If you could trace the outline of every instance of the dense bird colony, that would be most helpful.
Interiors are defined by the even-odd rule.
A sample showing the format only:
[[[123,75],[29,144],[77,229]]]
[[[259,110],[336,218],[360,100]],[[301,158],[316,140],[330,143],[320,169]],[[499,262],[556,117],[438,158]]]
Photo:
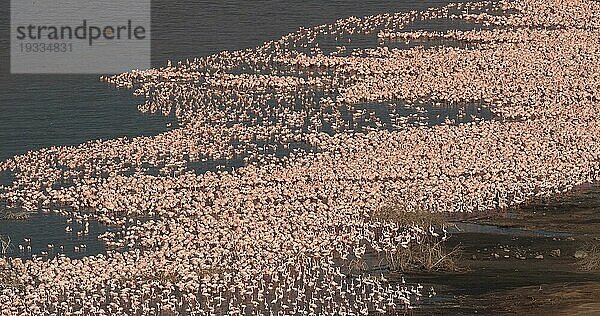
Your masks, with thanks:
[[[352,273],[347,266],[379,253],[391,253],[418,243],[429,234],[445,235],[425,227],[400,225],[372,218],[373,212],[394,202],[409,211],[457,212],[492,211],[527,202],[535,197],[553,195],[599,178],[600,122],[598,105],[600,77],[600,3],[592,1],[515,1],[458,3],[420,11],[345,18],[330,24],[305,28],[250,50],[230,51],[147,70],[138,70],[102,79],[119,87],[131,88],[145,100],[139,111],[177,116],[179,126],[155,136],[92,141],[74,147],[55,147],[32,151],[0,163],[0,171],[13,173],[15,181],[0,188],[0,204],[10,209],[55,211],[84,224],[95,219],[116,228],[101,236],[111,251],[77,260],[59,255],[52,258],[0,259],[0,265],[19,282],[2,288],[0,303],[2,314],[195,314],[333,314],[402,313],[424,293],[422,287],[388,281],[378,272]],[[448,29],[418,29],[415,25],[434,25],[440,20]]]

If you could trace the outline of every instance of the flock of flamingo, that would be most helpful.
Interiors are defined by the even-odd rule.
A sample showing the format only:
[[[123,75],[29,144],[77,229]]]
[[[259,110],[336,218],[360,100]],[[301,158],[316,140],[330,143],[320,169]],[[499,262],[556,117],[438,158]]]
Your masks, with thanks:
[[[0,314],[217,315],[277,314],[330,315],[402,314],[408,311],[426,292],[421,286],[388,280],[381,271],[352,272],[348,267],[381,253],[390,254],[418,243],[429,235],[447,238],[446,232],[416,225],[404,226],[371,216],[378,210],[391,204],[402,206],[406,211],[455,212],[489,212],[525,203],[536,197],[555,195],[600,177],[600,123],[598,102],[600,79],[600,3],[588,0],[506,0],[456,3],[426,10],[344,18],[329,24],[305,28],[251,49],[222,52],[214,55],[101,78],[116,87],[133,89],[144,101],[138,110],[177,117],[179,125],[155,136],[89,141],[78,146],[52,147],[31,151],[0,163],[0,171],[15,175],[12,183],[0,186],[0,204],[7,209],[54,212],[80,223],[96,220],[116,228],[102,235],[109,251],[75,260],[66,256],[0,259],[0,267],[15,280],[13,286],[0,286]],[[470,25],[470,29],[409,30],[413,22],[445,21],[445,25]],[[200,172],[197,167],[210,164],[217,167]]]

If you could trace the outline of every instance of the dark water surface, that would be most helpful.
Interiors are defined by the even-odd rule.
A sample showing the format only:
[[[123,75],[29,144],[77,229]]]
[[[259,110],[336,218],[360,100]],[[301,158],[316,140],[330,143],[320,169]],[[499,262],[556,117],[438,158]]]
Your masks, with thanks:
[[[8,228],[8,234],[10,238],[10,246],[6,254],[7,256],[27,258],[33,256],[51,258],[59,254],[63,254],[73,258],[77,258],[92,254],[102,253],[106,251],[105,245],[97,237],[109,229],[95,221],[89,222],[89,233],[84,233],[84,226],[80,223],[73,222],[67,223],[65,218],[54,214],[40,214],[33,215],[29,220],[13,221],[8,221],[0,220],[0,228]],[[67,232],[66,227],[69,227],[71,231]]]
[[[459,223],[447,245],[451,248],[457,246],[463,251],[459,261],[463,271],[419,274],[406,276],[412,282],[419,282],[427,288],[433,286],[438,294],[432,298],[424,297],[416,315],[502,315],[509,314],[520,315],[541,314],[547,309],[550,315],[575,315],[570,309],[579,305],[588,307],[586,315],[600,315],[600,306],[597,294],[600,289],[600,271],[588,271],[580,269],[580,259],[575,257],[576,252],[591,244],[597,244],[600,239],[600,191],[597,185],[585,185],[562,196],[554,197],[548,201],[539,201],[512,211],[511,216],[499,216]]]
[[[97,75],[9,75],[9,40],[7,32],[9,21],[8,10],[3,10],[0,16],[0,110],[0,161],[28,151],[55,145],[75,145],[91,139],[105,139],[123,136],[152,135],[167,129],[167,118],[138,113],[135,105],[143,101],[131,95],[131,91],[119,91],[99,81]],[[301,27],[328,23],[351,15],[362,16],[386,12],[417,10],[444,4],[448,1],[370,1],[348,0],[326,1],[172,1],[152,1],[152,66],[164,66],[167,60],[174,61],[209,55],[220,51],[242,49],[259,45],[264,41],[276,39]],[[7,0],[2,6],[8,6]]]
[[[144,101],[127,90],[119,90],[99,81],[99,75],[9,75],[9,3],[5,0],[0,18],[0,161],[29,151],[51,146],[64,145],[76,145],[92,139],[108,139],[125,136],[154,135],[167,130],[174,119],[155,115],[143,114],[137,111],[136,105]],[[380,13],[419,10],[448,3],[448,1],[363,1],[359,0],[311,1],[170,1],[158,0],[152,2],[152,66],[163,66],[170,60],[174,61],[208,55],[225,50],[234,50],[257,46],[266,41],[276,39],[299,28],[327,23],[350,16],[364,16]],[[93,225],[90,230],[97,230],[81,241],[64,232],[66,219],[55,216],[47,216],[40,214],[27,221],[0,221],[0,234],[7,234],[12,237],[14,248],[21,244],[24,238],[31,238],[33,253],[42,253],[50,243],[69,246],[65,252],[77,256],[72,250],[77,243],[88,243],[87,254],[104,252],[104,246],[92,240],[104,229]],[[11,180],[11,174],[1,174],[0,185],[9,185]],[[213,169],[211,164],[191,166],[199,171]]]
[[[109,139],[124,136],[154,135],[167,130],[172,118],[139,113],[135,107],[143,99],[132,96],[131,91],[115,89],[99,81],[99,75],[9,75],[8,1],[2,1],[0,19],[0,161],[33,150],[54,145],[75,145],[93,139]],[[363,0],[309,1],[292,0],[230,1],[174,1],[156,0],[152,4],[152,63],[154,67],[165,65],[167,60],[174,61],[209,55],[221,51],[255,47],[265,41],[276,39],[301,27],[319,25],[352,15],[363,16],[386,12],[417,10],[443,5],[448,1],[368,1]],[[596,281],[600,279],[558,267],[554,273],[547,273],[549,263],[554,263],[557,259],[548,260],[550,251],[558,247],[573,252],[577,247],[566,241],[554,241],[566,231],[576,234],[569,227],[555,226],[558,235],[548,235],[544,229],[553,225],[545,221],[533,230],[481,224],[463,224],[462,228],[471,230],[461,235],[470,255],[484,256],[482,248],[486,247],[485,259],[472,274],[414,276],[412,280],[439,287],[438,296],[433,298],[428,309],[425,301],[424,314],[458,314],[456,309],[436,309],[440,302],[462,304],[458,296],[521,286],[563,282],[576,279]],[[26,221],[0,221],[0,233],[11,236],[13,247],[9,255],[26,257],[49,251],[48,245],[54,245],[54,252],[64,245],[63,253],[75,257],[104,252],[106,247],[96,238],[108,228],[91,222],[89,235],[78,236],[76,232],[66,232],[66,219],[53,215],[38,214]],[[508,247],[501,235],[522,239],[510,245],[513,252],[527,248],[527,260],[514,259],[506,264],[497,264],[491,251],[500,252],[499,244]],[[409,30],[417,28],[440,30],[444,28],[443,21],[437,21],[429,25],[413,25]],[[198,172],[215,169],[220,162],[190,165]],[[598,206],[588,209],[581,209],[583,216],[577,220],[587,220],[590,213],[598,214]],[[0,174],[0,185],[11,184],[11,174]],[[597,226],[572,223],[572,227],[589,227],[588,235],[598,230]],[[565,213],[578,206],[563,200]],[[18,245],[31,245],[31,252],[21,252]],[[404,43],[386,43],[392,47],[405,47]],[[532,257],[543,253],[546,259],[537,261]],[[588,206],[599,199],[587,199],[582,202]],[[476,116],[481,114],[468,108],[466,114]],[[539,212],[551,212],[540,207]],[[85,251],[81,251],[81,245],[86,245]],[[516,261],[519,271],[514,271]],[[437,119],[439,113],[432,111]],[[469,314],[478,310],[467,310]]]

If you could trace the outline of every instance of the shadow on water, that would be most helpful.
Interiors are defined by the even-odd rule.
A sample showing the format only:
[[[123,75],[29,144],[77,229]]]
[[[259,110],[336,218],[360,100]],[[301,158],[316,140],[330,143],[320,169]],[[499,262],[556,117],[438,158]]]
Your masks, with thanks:
[[[26,220],[0,220],[0,234],[8,236],[11,241],[9,249],[5,256],[13,257],[30,258],[31,256],[46,257],[51,258],[60,253],[72,258],[79,258],[94,255],[107,252],[104,244],[97,237],[110,229],[94,220],[89,221],[89,231],[87,234],[83,233],[84,229],[84,225],[75,222],[67,223],[66,218],[55,214],[47,214],[37,213]],[[67,227],[73,231],[67,232]]]

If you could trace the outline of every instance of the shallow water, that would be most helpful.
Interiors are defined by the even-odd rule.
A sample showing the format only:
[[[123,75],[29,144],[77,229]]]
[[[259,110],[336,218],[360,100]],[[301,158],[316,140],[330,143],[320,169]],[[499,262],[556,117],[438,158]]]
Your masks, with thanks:
[[[544,237],[567,237],[573,235],[566,232],[557,232],[538,229],[534,230],[529,230],[518,227],[504,227],[498,226],[464,222],[451,223],[453,224],[448,228],[448,232],[454,234],[469,234],[469,233],[511,236],[519,236],[523,237],[527,236]]]
[[[597,294],[600,289],[600,273],[596,271],[584,271],[579,269],[575,253],[589,243],[597,243],[600,236],[600,194],[596,186],[588,186],[561,197],[546,201],[539,201],[511,212],[509,216],[501,215],[484,219],[457,223],[460,233],[455,227],[447,245],[452,248],[457,246],[462,249],[460,265],[465,271],[412,274],[405,278],[436,288],[437,295],[432,298],[424,297],[416,310],[418,315],[442,314],[462,315],[482,314],[537,314],[547,310],[554,315],[558,311],[582,308],[588,308],[589,315],[596,315],[600,313],[598,305],[589,305],[597,301]],[[572,314],[567,310],[563,314]]]
[[[4,172],[0,172],[0,186],[10,186],[14,180],[15,179],[14,174],[11,173],[13,172],[5,171]]]
[[[83,232],[84,226],[75,222],[67,223],[67,219],[55,214],[45,214],[39,213],[26,220],[12,221],[0,220],[0,231],[9,236],[11,240],[10,248],[6,255],[12,257],[22,257],[27,258],[32,256],[52,258],[58,254],[63,254],[72,258],[79,258],[84,256],[93,255],[106,252],[105,244],[98,240],[98,236],[107,231],[107,227],[95,221],[89,221],[89,233],[79,235],[78,232]],[[71,233],[64,230],[68,227],[72,228]],[[48,245],[54,246],[50,249]],[[29,250],[27,246],[32,247]],[[76,246],[79,250],[76,251]]]

